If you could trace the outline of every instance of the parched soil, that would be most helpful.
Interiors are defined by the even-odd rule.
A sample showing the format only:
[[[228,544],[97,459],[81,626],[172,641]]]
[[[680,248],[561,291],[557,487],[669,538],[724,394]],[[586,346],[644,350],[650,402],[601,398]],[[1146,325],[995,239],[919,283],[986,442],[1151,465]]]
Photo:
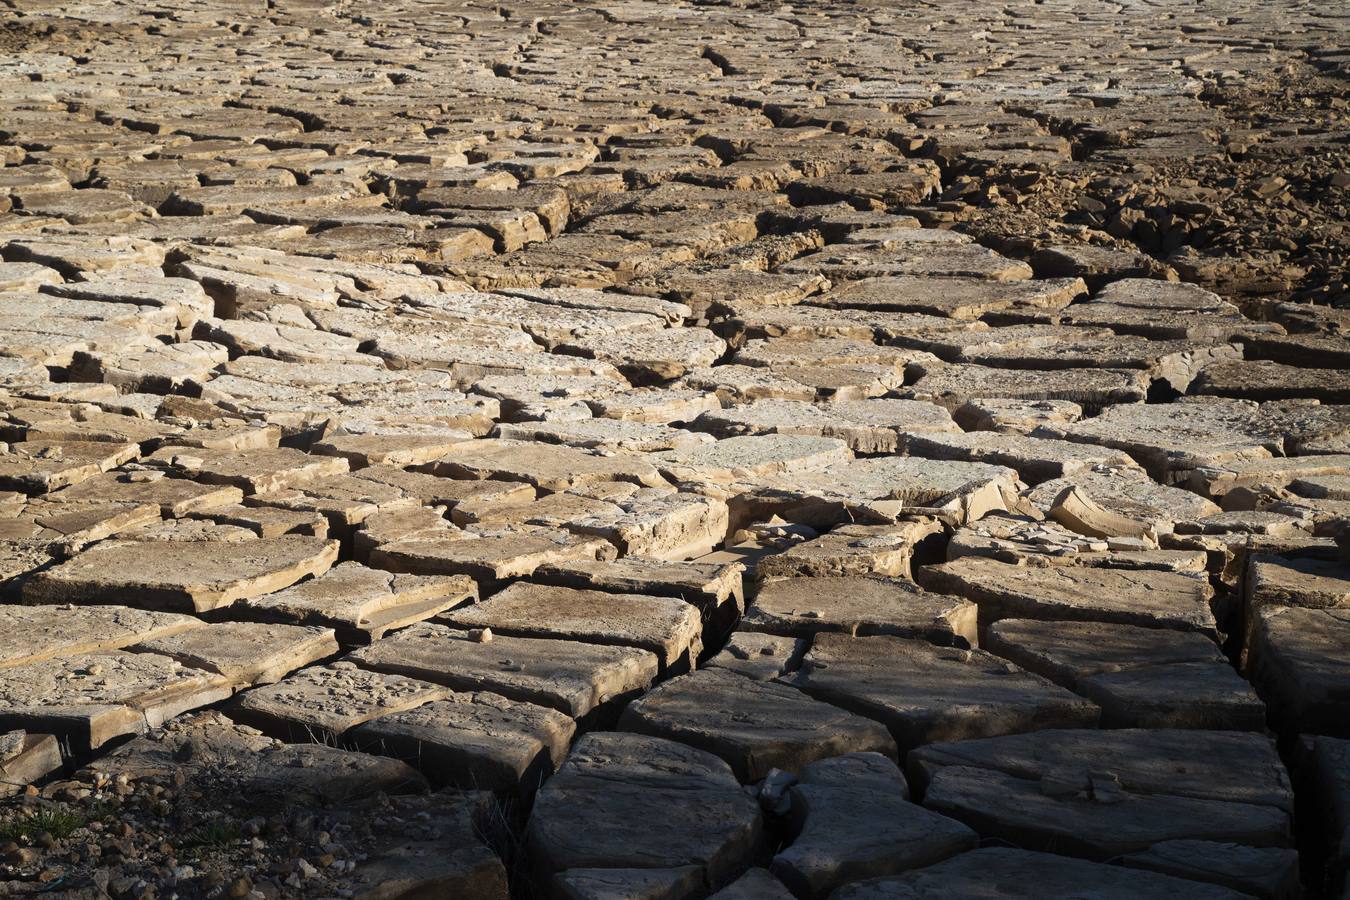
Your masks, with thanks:
[[[235,0],[202,4],[8,0],[0,21],[0,897],[679,900],[1128,897],[1341,898],[1350,866],[1350,314],[1347,304],[1350,13],[1328,1],[1167,3],[1052,0],[810,3]]]

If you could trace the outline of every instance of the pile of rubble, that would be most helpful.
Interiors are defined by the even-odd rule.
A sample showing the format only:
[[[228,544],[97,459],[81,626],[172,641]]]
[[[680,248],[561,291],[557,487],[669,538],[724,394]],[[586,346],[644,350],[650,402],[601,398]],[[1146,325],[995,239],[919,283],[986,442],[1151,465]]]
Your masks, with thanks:
[[[428,897],[599,900],[1342,896],[1350,852],[1350,313],[1291,299],[1333,299],[1345,289],[1346,54],[1334,41],[1350,17],[1329,3],[1100,6],[1058,0],[998,5],[388,2],[377,9],[308,0],[181,5],[12,0],[0,47],[0,718],[0,894],[130,898]],[[1303,78],[1297,109],[1236,102]],[[1235,209],[1264,219],[1234,238]]]

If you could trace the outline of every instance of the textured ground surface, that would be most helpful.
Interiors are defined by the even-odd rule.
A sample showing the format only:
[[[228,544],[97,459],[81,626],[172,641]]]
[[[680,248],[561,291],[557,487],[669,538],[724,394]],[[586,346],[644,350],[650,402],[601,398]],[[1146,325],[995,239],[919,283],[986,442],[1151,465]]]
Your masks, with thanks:
[[[564,3],[52,3],[0,4],[0,860],[0,894],[128,898],[421,897],[619,900],[1016,897],[1343,897],[1350,859],[1350,357],[1347,13],[1332,2]]]

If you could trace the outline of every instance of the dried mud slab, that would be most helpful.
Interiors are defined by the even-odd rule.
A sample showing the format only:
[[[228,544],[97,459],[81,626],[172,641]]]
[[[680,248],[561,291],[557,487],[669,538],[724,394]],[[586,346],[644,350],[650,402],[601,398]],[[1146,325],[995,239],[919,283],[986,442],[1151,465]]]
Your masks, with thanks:
[[[1266,707],[1210,639],[1197,633],[1086,622],[1042,622],[1030,620],[1006,619],[990,624],[983,647],[1092,700],[1102,708],[1105,727],[1230,729],[1260,731],[1266,726]]]
[[[318,627],[265,625],[253,623],[217,623],[175,635],[139,641],[131,650],[160,654],[174,659],[186,666],[225,675],[239,688],[278,681],[293,671],[335,654],[338,646],[332,630]]]
[[[19,793],[25,785],[33,784],[52,774],[62,767],[63,761],[60,744],[56,736],[49,734],[34,734],[19,730],[0,733],[0,798]]]
[[[710,896],[719,900],[786,900],[793,896],[784,885],[765,869],[759,868],[751,868],[742,876]]]
[[[756,568],[756,576],[762,579],[793,576],[808,576],[812,577],[872,575],[907,578],[911,575],[910,565],[917,543],[943,530],[936,520],[918,518],[887,525],[841,525],[814,539],[792,546],[761,561]]]
[[[79,747],[96,748],[121,735],[136,734],[161,725],[178,714],[223,700],[233,692],[228,676],[182,666],[177,660],[156,654],[109,650],[34,662],[8,669],[0,686],[0,727],[17,728],[61,735]]]
[[[370,566],[394,572],[422,575],[469,575],[484,589],[494,588],[521,576],[528,576],[541,565],[579,560],[586,561],[612,559],[615,555],[614,546],[604,539],[579,537],[540,527],[533,527],[528,530],[457,534],[442,530],[432,533],[415,533],[380,544],[369,551]]]
[[[904,751],[934,741],[1052,728],[1095,726],[1101,713],[1096,705],[981,650],[936,647],[921,641],[891,637],[849,637],[845,635],[825,634],[817,635],[799,670],[781,679],[814,697],[885,723]]]
[[[817,578],[772,579],[762,583],[740,626],[746,630],[792,637],[807,637],[824,632],[841,632],[856,636],[885,635],[918,638],[942,645],[973,646],[977,643],[976,630],[977,606],[954,596],[927,592],[905,580],[852,576],[825,576]]]
[[[482,791],[443,791],[427,796],[396,797],[386,803],[375,797],[349,809],[351,818],[371,823],[370,850],[349,876],[355,896],[374,898],[402,892],[430,891],[450,896],[499,900],[508,896],[507,872],[500,858],[482,839],[482,823],[490,820],[492,805],[489,797]]]
[[[1272,719],[1287,727],[1342,736],[1347,735],[1345,688],[1350,679],[1344,650],[1350,637],[1350,611],[1339,609],[1305,609],[1294,607],[1264,607],[1255,611],[1248,646],[1248,676],[1271,711]]]
[[[291,0],[208,9],[17,2],[0,43],[0,481],[0,762],[2,881],[66,895],[618,900],[960,896],[1341,896],[1346,874],[1347,613],[1350,609],[1350,235],[1345,220],[1350,59],[1334,39],[1350,22],[1335,3],[1224,0],[1150,16],[1121,4],[745,4],[385,3],[373,9]]]
[[[222,780],[237,797],[289,797],[295,802],[335,802],[356,799],[381,791],[392,794],[418,791],[426,783],[413,769],[396,760],[345,751],[321,744],[287,744],[264,736],[254,729],[233,723],[220,713],[208,712],[177,719],[153,738],[137,738],[90,765],[91,771],[111,777],[121,774],[134,778],[169,777],[178,772],[191,781]]]
[[[143,608],[202,612],[282,589],[306,577],[324,573],[338,557],[338,542],[296,535],[229,543],[209,541],[133,541],[105,543],[31,579],[25,587],[25,599],[37,603],[86,602],[133,604]]]
[[[430,576],[402,575],[367,568],[355,562],[339,563],[327,572],[281,591],[248,600],[240,613],[267,621],[324,626],[335,629],[343,644],[369,644],[390,631],[430,618],[451,608],[477,599],[477,587],[467,576]]]
[[[1169,729],[1051,730],[977,740],[938,743],[916,750],[907,761],[909,780],[916,790],[923,791],[932,775],[946,766],[992,770],[1023,780],[1062,782],[1068,798],[1090,787],[1091,773],[1101,770],[1112,775],[1099,785],[1103,791],[1112,790],[1110,781],[1125,791],[1143,796],[1173,796],[1290,812],[1293,798],[1289,777],[1269,736],[1221,731]],[[1231,766],[1241,766],[1250,777],[1235,781],[1218,777]]]
[[[809,764],[802,770],[797,784],[791,788],[793,841],[788,848],[776,854],[768,869],[784,883],[804,896],[823,897],[844,884],[920,868],[975,847],[979,838],[968,827],[909,802],[907,783],[892,761],[871,753],[853,753]]]
[[[204,625],[202,621],[191,616],[172,613],[152,612],[117,606],[78,607],[66,605],[43,605],[39,606],[0,606],[0,627],[8,637],[4,649],[0,654],[0,668],[27,664],[55,657],[122,648],[135,644],[170,637]]]
[[[621,733],[596,733],[579,739],[563,768],[539,791],[530,821],[529,838],[534,866],[541,875],[581,868],[669,868],[692,866],[698,870],[704,885],[718,883],[750,859],[762,837],[762,822],[757,804],[743,792],[727,764],[711,754],[659,738]],[[646,824],[639,832],[631,826],[638,821]]]
[[[140,451],[137,445],[75,440],[71,441],[26,441],[9,445],[0,457],[0,488],[31,494],[45,494],[73,484],[77,484],[139,457]]]
[[[483,691],[560,710],[578,720],[597,710],[624,703],[649,687],[656,677],[659,664],[655,652],[624,646],[611,646],[568,640],[494,635],[491,641],[476,640],[473,633],[425,622],[403,630],[371,646],[354,651],[348,658],[362,667],[437,683],[461,692]]]
[[[1297,869],[1298,853],[1292,849],[1245,847],[1237,844],[1194,840],[1173,840],[1160,842],[1147,850],[1126,855],[1121,862],[1125,866],[1222,886],[1250,895],[1272,897],[1285,896],[1300,889]]]
[[[664,668],[693,664],[702,648],[701,625],[698,609],[678,599],[636,594],[618,594],[522,583],[515,585],[478,604],[444,614],[438,619],[458,627],[492,629],[494,633],[518,637],[556,638],[608,645],[630,646],[656,653]]]
[[[295,741],[312,740],[323,742],[337,739],[350,729],[381,716],[410,709],[445,697],[449,693],[445,688],[397,675],[389,675],[358,669],[353,663],[343,661],[326,666],[307,668],[280,682],[248,691],[240,695],[228,711],[232,719],[270,734]]]
[[[668,681],[628,705],[618,723],[621,730],[667,738],[712,752],[727,761],[742,782],[758,781],[774,769],[797,771],[809,763],[843,753],[872,751],[892,758],[895,754],[894,743],[884,726],[825,703],[820,703],[792,688],[768,682],[747,682],[736,674],[714,670],[693,673]]]
[[[739,675],[759,681],[773,680],[797,668],[809,646],[808,640],[743,631],[736,631],[729,636],[721,652],[704,662],[705,668],[726,670]]]
[[[436,782],[464,788],[501,791],[529,791],[554,772],[563,759],[576,728],[575,721],[558,711],[484,692],[459,693],[406,710],[389,713],[357,726],[347,733],[347,739],[354,747],[408,761]]]
[[[980,605],[981,621],[994,621],[1003,618],[1033,618],[1054,621],[1092,621],[1197,631],[1214,637],[1216,629],[1210,603],[1212,591],[1207,581],[1192,574],[1079,567],[1028,568],[976,557],[967,557],[921,570],[916,577],[931,589],[967,597]]]
[[[934,898],[950,896],[955,892],[982,892],[991,897],[1012,900],[1054,895],[1063,896],[1089,895],[1118,897],[1127,900],[1150,898],[1204,898],[1208,900],[1234,900],[1245,895],[1230,889],[1164,875],[1026,850],[1005,848],[983,848],[911,873],[859,882],[835,892],[837,900],[888,900],[892,898]]]
[[[744,566],[734,563],[724,564],[689,562],[674,563],[631,556],[605,561],[575,561],[541,566],[532,573],[531,580],[539,583],[612,592],[677,597],[706,611],[728,605],[740,610],[744,608],[743,589]]]

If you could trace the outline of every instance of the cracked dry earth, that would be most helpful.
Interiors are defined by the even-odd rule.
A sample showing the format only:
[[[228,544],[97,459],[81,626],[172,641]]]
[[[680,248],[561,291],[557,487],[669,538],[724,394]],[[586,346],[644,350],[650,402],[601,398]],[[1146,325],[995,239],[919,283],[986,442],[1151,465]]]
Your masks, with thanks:
[[[1346,8],[1330,1],[866,3],[418,2],[3,0],[0,76],[0,895],[84,898],[398,898],[632,900],[1344,897],[1350,858],[1350,364]]]

